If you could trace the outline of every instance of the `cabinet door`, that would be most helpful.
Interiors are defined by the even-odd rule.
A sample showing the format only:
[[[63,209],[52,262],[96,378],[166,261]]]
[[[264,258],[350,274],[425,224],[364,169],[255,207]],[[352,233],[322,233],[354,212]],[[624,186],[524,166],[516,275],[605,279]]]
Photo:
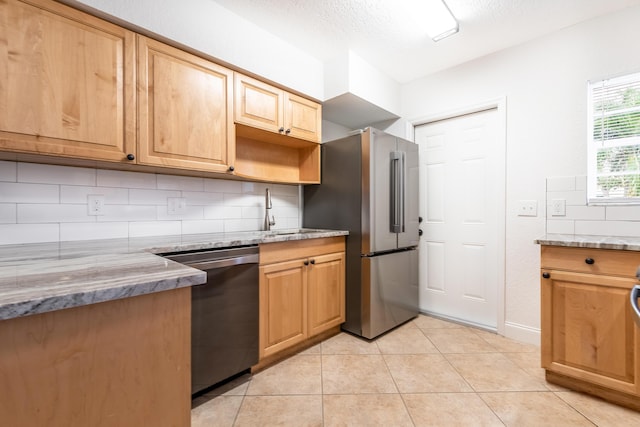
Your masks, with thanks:
[[[0,3],[0,24],[1,54],[5,59],[0,70],[0,149],[11,151],[122,162],[127,162],[126,155],[133,152],[135,141],[135,101],[134,82],[135,58],[134,33],[117,26],[52,1],[24,1],[8,0]]]
[[[321,105],[314,102],[293,94],[285,93],[284,98],[284,106],[285,116],[284,125],[285,133],[290,136],[315,142],[321,142],[321,126],[322,116]]]
[[[284,92],[279,89],[260,81],[235,72],[235,112],[234,117],[236,122],[250,126],[274,132],[281,133],[283,125],[283,100]]]
[[[551,270],[544,270],[551,277],[542,279],[542,362],[543,368],[557,373],[630,394],[640,395],[640,329],[634,325],[629,300],[629,293],[635,282],[632,278],[617,277]]]
[[[307,292],[307,272],[302,260],[291,261],[260,266],[260,357],[263,358],[304,340],[307,335],[307,314],[306,310]]]
[[[235,137],[232,116],[232,71],[196,56],[142,36],[138,36],[139,58],[138,68],[139,112],[139,162],[143,164],[218,172],[226,172],[233,161]]]
[[[309,337],[343,323],[345,319],[345,273],[344,252],[311,257],[312,262],[308,267],[308,307]]]

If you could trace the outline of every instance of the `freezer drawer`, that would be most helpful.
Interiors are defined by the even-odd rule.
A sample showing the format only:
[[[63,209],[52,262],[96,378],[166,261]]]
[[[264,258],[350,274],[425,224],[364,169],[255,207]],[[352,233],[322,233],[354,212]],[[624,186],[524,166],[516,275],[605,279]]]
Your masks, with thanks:
[[[417,316],[418,312],[418,249],[396,252],[370,257],[362,257],[362,336],[371,339]]]

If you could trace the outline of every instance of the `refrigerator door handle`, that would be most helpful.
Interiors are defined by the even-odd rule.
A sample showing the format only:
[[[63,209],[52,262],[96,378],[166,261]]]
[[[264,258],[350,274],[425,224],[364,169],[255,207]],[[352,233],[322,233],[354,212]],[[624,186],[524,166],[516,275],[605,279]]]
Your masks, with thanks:
[[[391,167],[390,168],[390,208],[391,212],[390,219],[390,231],[393,233],[398,233],[403,231],[404,227],[404,158],[404,152],[392,151],[390,154]]]

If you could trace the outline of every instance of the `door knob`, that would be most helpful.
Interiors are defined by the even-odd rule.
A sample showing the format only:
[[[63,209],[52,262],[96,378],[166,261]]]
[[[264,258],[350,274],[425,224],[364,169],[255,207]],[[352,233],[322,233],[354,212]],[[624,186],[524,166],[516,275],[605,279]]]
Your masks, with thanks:
[[[422,236],[423,235],[423,231],[424,230],[420,229],[418,231],[419,236]]]

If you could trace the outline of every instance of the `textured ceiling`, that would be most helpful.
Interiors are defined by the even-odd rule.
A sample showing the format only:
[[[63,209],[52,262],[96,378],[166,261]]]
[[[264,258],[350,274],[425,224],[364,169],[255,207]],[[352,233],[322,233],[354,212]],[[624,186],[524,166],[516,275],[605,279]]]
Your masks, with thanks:
[[[378,69],[401,84],[426,75],[529,40],[595,17],[627,7],[640,4],[640,0],[445,0],[460,25],[460,33],[436,43],[429,39],[424,30],[418,11],[421,0],[212,0],[323,61],[343,55],[348,48]]]

